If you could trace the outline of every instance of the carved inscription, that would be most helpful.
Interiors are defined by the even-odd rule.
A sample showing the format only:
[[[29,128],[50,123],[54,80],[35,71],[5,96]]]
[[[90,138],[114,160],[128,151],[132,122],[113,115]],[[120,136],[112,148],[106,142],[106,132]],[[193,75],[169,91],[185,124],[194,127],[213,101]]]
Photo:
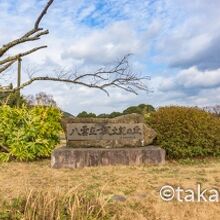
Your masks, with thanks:
[[[71,141],[78,140],[108,140],[127,139],[143,139],[143,123],[130,124],[122,123],[105,123],[107,124],[101,123],[69,123],[71,124],[67,124],[67,139]]]

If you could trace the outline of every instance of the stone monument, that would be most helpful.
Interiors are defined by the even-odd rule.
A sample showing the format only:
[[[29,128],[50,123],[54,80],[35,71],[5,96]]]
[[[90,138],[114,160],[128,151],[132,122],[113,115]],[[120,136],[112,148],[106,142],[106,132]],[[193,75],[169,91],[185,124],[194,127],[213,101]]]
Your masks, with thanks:
[[[159,147],[153,146],[151,145],[156,136],[156,132],[144,123],[144,119],[142,115],[136,114],[131,114],[127,115],[121,116],[112,119],[100,118],[66,118],[61,121],[65,132],[66,140],[66,147],[62,147],[54,150],[51,160],[51,164],[53,168],[60,168],[64,167],[69,168],[75,168],[88,166],[111,165],[115,165],[119,164],[124,165],[137,165],[149,163],[159,164],[160,163],[164,163],[165,159],[165,151]]]

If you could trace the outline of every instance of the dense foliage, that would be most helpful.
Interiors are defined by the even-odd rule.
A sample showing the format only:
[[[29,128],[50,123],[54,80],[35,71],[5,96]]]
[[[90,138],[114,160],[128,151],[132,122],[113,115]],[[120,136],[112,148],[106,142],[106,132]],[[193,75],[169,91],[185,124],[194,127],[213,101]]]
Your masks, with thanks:
[[[169,158],[177,159],[180,158],[190,158],[194,157],[215,156],[220,156],[220,119],[212,114],[198,108],[180,107],[170,106],[172,107],[163,107],[159,108],[157,112],[152,113],[150,117],[146,118],[147,123],[156,130],[158,134],[157,139],[157,143],[167,150],[166,151]]]
[[[38,106],[30,108],[23,106],[20,108],[12,108],[8,106],[4,105],[0,107],[0,161],[7,161],[13,159],[21,161],[25,161],[32,160],[40,158],[49,157],[51,152],[59,141],[59,133],[61,129],[60,123],[61,115],[60,111],[57,108],[49,107]]]

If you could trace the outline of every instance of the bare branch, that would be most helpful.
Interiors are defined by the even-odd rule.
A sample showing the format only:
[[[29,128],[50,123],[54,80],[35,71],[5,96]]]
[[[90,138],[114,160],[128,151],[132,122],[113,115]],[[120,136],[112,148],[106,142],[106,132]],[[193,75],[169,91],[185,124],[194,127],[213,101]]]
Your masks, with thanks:
[[[4,65],[3,64],[1,68],[0,66],[0,73],[3,72],[15,63],[16,60],[13,60],[8,63]]]
[[[41,36],[46,35],[50,32],[47,30],[43,30],[43,28],[39,28],[40,23],[50,7],[54,0],[48,0],[47,4],[46,5],[43,9],[40,14],[37,18],[34,25],[33,29],[27,32],[21,37],[11,41],[1,47],[0,48],[0,57],[2,57],[7,51],[16,46],[23,43],[33,41],[39,40]],[[16,57],[19,55],[14,55],[16,56],[8,57],[6,58],[1,61],[0,60],[0,73],[2,72],[12,65],[13,63],[8,64],[2,67],[1,66],[2,65],[6,63],[10,62],[14,60],[14,57]],[[36,50],[31,50],[31,53],[32,53],[38,50],[38,49]],[[45,46],[42,46],[40,49],[45,48]],[[26,53],[22,53],[20,54],[24,54]],[[30,53],[26,54],[26,55],[30,54]]]
[[[33,77],[29,80],[25,82],[18,88],[14,88],[11,92],[14,92],[20,89],[22,89],[31,84],[35,81],[52,81],[61,82],[78,85],[84,86],[89,88],[93,88],[101,90],[109,96],[108,88],[112,87],[116,87],[123,90],[134,94],[138,94],[137,90],[148,91],[147,86],[141,81],[150,78],[148,77],[140,77],[136,74],[131,71],[128,64],[128,56],[126,56],[114,66],[108,70],[106,69],[100,69],[93,73],[79,74],[75,72],[65,71],[60,71],[60,73],[53,77],[49,76],[41,76]]]
[[[41,47],[37,47],[27,51],[26,52],[17,54],[13,56],[10,56],[0,61],[0,65],[6,64],[6,63],[18,60],[20,58],[26,56],[39,50],[48,47],[46,46],[39,46]]]
[[[39,33],[32,37],[25,37],[17,39],[8,43],[8,44],[2,46],[4,47],[0,48],[0,58],[3,54],[4,55],[5,52],[11,48],[17,45],[25,42],[39,40],[40,38],[40,36],[48,34],[50,32],[47,30],[45,31],[39,32]]]
[[[39,25],[42,19],[45,15],[46,14],[48,9],[53,2],[55,0],[49,0],[47,4],[37,19],[35,23],[35,24],[34,28],[37,29],[39,28]]]
[[[131,71],[129,66],[128,57],[131,55],[129,54],[122,58],[119,62],[109,68],[103,68],[99,69],[93,73],[84,73],[80,74],[76,72],[68,71],[64,70],[59,72],[56,76],[41,76],[33,77],[33,74],[29,74],[31,79],[24,83],[18,88],[11,89],[6,92],[15,92],[29,85],[35,81],[56,81],[78,85],[85,86],[85,87],[98,89],[104,91],[108,96],[109,94],[107,90],[110,87],[115,87],[132,93],[137,94],[137,90],[141,90],[148,91],[148,87],[141,81],[149,77],[141,77]],[[54,1],[55,0],[48,0],[47,3],[37,18],[32,29],[27,32],[21,37],[10,42],[4,45],[0,49],[0,58],[5,55],[7,51],[17,45],[27,42],[39,40],[41,36],[46,35],[50,32],[40,27],[40,24],[43,18]],[[24,52],[9,56],[0,60],[0,73],[6,71],[17,60],[23,57],[33,53],[39,50],[48,47],[46,46],[39,46]]]
[[[15,88],[11,90],[10,91],[10,92],[14,92],[20,89],[22,89],[31,84],[35,81],[57,81],[61,82],[77,84],[79,85],[86,86],[86,87],[99,89],[103,91],[107,94],[109,95],[109,94],[105,89],[100,87],[101,86],[90,84],[88,84],[83,82],[77,81],[66,79],[59,78],[55,77],[43,76],[45,77],[34,77],[32,78],[28,81],[22,84],[19,88]]]

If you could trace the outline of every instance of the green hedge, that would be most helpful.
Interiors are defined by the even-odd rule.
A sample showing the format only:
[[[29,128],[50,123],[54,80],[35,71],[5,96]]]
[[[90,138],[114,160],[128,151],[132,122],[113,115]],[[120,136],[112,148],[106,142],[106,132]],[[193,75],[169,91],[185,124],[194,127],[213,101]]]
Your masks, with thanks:
[[[158,136],[156,141],[158,145],[161,145],[166,151],[168,158],[176,159],[183,158],[203,157],[208,156],[220,156],[220,119],[216,117],[212,114],[197,108],[170,106],[172,107],[163,107],[159,108],[156,112],[151,113],[150,117],[146,118],[146,122],[153,128],[157,131]]]
[[[33,160],[46,157],[49,157],[51,153],[54,148],[59,142],[59,135],[61,128],[60,121],[61,117],[61,113],[58,109],[51,107],[44,107],[40,106],[29,108],[25,106],[18,108],[12,108],[5,105],[0,107],[0,161],[8,161],[14,159],[20,161],[26,161]]]

